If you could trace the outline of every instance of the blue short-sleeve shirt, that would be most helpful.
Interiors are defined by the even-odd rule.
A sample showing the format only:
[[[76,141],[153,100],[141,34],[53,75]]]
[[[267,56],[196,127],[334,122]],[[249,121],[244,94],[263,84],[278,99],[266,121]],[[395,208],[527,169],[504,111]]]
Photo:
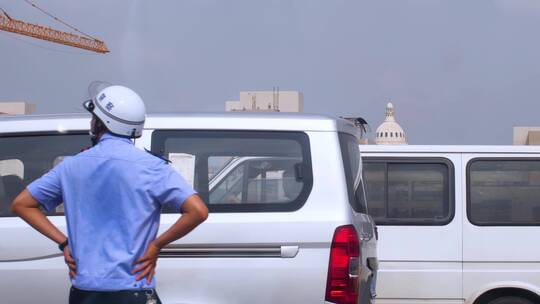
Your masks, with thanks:
[[[67,225],[70,248],[77,265],[77,275],[72,280],[72,284],[79,289],[97,291],[108,291],[155,288],[155,279],[148,285],[145,279],[137,281],[131,272],[134,268],[133,261],[144,254],[150,242],[156,238],[162,206],[168,205],[179,211],[184,201],[196,191],[172,168],[163,160],[135,147],[129,139],[119,137],[106,133],[101,138],[98,144],[92,148],[66,159],[40,178],[31,183],[27,188],[33,197],[48,211],[53,209],[63,202]]]

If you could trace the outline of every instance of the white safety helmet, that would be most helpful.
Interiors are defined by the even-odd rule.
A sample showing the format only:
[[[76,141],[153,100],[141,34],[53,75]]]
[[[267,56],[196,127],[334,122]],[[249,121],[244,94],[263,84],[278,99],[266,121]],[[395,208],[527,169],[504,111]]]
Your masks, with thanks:
[[[136,138],[141,137],[144,124],[146,111],[144,103],[140,96],[132,90],[126,87],[117,85],[111,85],[99,90],[97,94],[92,94],[91,99],[82,104],[86,109],[100,119],[108,130],[112,133],[116,135],[132,138]]]

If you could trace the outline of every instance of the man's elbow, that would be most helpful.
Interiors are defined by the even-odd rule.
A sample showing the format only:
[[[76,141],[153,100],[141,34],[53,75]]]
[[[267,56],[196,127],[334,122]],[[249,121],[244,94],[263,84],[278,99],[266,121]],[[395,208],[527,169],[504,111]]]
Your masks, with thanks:
[[[16,197],[11,204],[10,209],[11,213],[16,215],[20,215],[20,211],[22,207],[21,201],[18,198],[20,197]]]
[[[197,211],[197,216],[199,223],[205,222],[208,217],[209,214],[208,209],[205,204],[202,204],[198,206]]]
[[[188,216],[198,225],[203,222],[208,218],[208,214],[209,212],[207,207],[203,200],[197,195],[192,195],[194,196],[189,197],[182,206],[182,210],[181,210],[183,214]]]
[[[16,215],[21,216],[25,214],[27,210],[29,210],[33,208],[39,208],[39,205],[37,201],[32,197],[28,191],[29,190],[23,190],[20,194],[16,196],[16,197],[11,204],[10,209],[11,212]]]

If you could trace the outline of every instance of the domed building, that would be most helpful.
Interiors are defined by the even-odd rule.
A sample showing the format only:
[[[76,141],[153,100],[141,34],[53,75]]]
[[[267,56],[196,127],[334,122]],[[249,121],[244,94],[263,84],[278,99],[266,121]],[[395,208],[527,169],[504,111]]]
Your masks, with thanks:
[[[386,106],[385,121],[377,128],[376,132],[375,143],[381,145],[407,144],[404,131],[400,125],[396,122],[395,117],[395,112],[393,104],[390,102]]]

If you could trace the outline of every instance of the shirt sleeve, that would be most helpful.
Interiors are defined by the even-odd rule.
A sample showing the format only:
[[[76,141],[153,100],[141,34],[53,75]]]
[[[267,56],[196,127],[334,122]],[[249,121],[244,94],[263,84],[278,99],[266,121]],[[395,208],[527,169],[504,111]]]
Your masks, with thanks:
[[[169,207],[179,211],[182,205],[187,198],[197,193],[193,188],[181,175],[168,165],[166,165],[163,173],[163,177],[160,181],[159,185],[155,189],[157,190],[156,197],[159,203],[163,206]]]
[[[29,191],[33,198],[37,200],[45,209],[48,212],[52,210],[63,202],[61,187],[60,171],[59,164],[41,177],[31,183],[27,186],[27,190]]]

